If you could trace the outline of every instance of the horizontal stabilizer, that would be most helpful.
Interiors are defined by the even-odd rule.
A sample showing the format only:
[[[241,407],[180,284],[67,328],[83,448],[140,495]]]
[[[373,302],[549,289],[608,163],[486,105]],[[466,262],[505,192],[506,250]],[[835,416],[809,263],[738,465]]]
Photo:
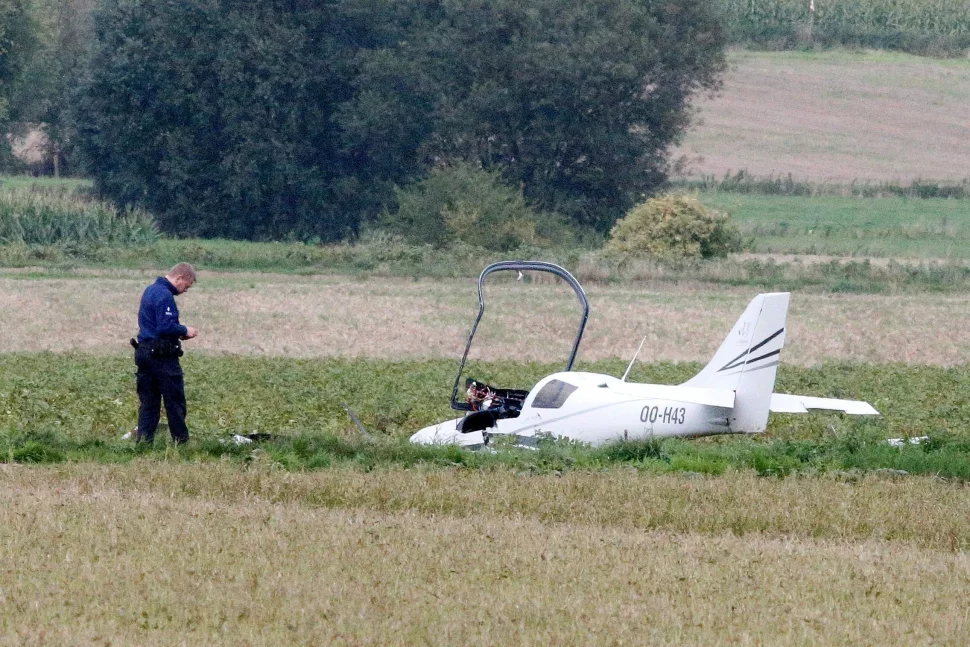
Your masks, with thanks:
[[[772,393],[770,404],[770,411],[777,413],[806,413],[810,410],[815,409],[839,411],[853,415],[879,415],[878,411],[868,403],[863,401],[839,399]]]

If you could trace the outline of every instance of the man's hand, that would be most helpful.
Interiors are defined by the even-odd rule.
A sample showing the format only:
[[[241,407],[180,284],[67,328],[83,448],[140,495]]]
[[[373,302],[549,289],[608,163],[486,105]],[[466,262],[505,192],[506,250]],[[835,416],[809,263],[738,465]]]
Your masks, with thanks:
[[[181,339],[190,339],[195,338],[198,334],[198,330],[191,326],[186,326],[187,332]]]

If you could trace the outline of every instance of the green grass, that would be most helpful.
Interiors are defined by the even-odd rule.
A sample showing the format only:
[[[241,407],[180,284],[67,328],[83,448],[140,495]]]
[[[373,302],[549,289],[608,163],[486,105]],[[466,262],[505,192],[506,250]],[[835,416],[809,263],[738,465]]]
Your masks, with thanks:
[[[500,255],[464,246],[443,250],[375,237],[356,244],[345,243],[329,246],[314,246],[301,243],[260,243],[219,240],[161,240],[150,247],[88,247],[73,252],[61,246],[0,246],[0,266],[11,268],[33,268],[29,275],[19,271],[10,276],[33,278],[75,276],[78,269],[133,269],[162,271],[184,260],[207,272],[220,271],[241,272],[252,271],[302,275],[329,274],[394,277],[475,278],[488,263],[511,258],[537,259],[557,263],[573,272],[584,285],[616,284],[702,282],[714,285],[749,286],[760,289],[871,293],[921,292],[958,292],[970,289],[970,266],[955,252],[947,256],[938,255],[945,243],[924,238],[906,242],[928,254],[900,261],[873,263],[866,258],[851,257],[819,263],[788,262],[740,256],[722,260],[655,261],[650,259],[617,261],[597,251],[577,249],[523,249]],[[863,243],[838,240],[788,225],[746,223],[744,217],[738,217],[749,251],[840,255],[835,248],[842,244],[851,253],[862,254]],[[875,244],[866,243],[867,256],[880,257]]]
[[[73,461],[126,462],[140,456],[173,457],[190,461],[228,460],[246,463],[261,455],[286,470],[320,469],[342,464],[366,468],[461,465],[477,469],[501,468],[541,472],[603,468],[622,463],[653,473],[680,471],[719,474],[727,470],[752,470],[764,476],[837,471],[848,473],[890,469],[970,480],[970,369],[836,364],[810,368],[782,367],[776,391],[869,400],[884,414],[877,419],[823,414],[774,417],[764,436],[639,442],[592,449],[576,443],[544,442],[536,452],[521,449],[479,454],[451,447],[417,447],[405,442],[409,434],[421,427],[456,415],[446,406],[456,364],[449,361],[393,362],[370,360],[305,360],[191,356],[185,359],[193,443],[176,451],[159,441],[154,449],[134,446],[120,437],[133,427],[137,407],[130,359],[47,354],[0,356],[0,462],[34,463]],[[498,384],[528,388],[558,364],[485,364],[483,370]],[[676,384],[699,370],[695,364],[638,365],[633,380]],[[277,438],[255,445],[237,445],[227,442],[232,434],[271,433]],[[889,437],[931,436],[930,443],[894,448],[884,441]],[[622,373],[624,361],[593,362],[580,368],[615,374]],[[352,407],[375,439],[362,438],[342,406]]]
[[[745,194],[706,191],[699,194],[703,204],[728,212],[757,252],[922,259],[970,259],[970,201],[950,199],[869,198],[834,196],[807,197]]]
[[[0,189],[7,190],[28,188],[46,190],[52,189],[73,191],[80,189],[90,189],[92,185],[91,180],[83,178],[69,178],[35,177],[28,175],[0,175]]]
[[[853,181],[848,184],[829,182],[798,181],[790,174],[783,176],[773,175],[759,177],[742,170],[719,177],[711,175],[688,179],[679,179],[672,183],[675,188],[690,191],[717,192],[798,197],[834,196],[864,198],[933,198],[970,199],[970,178],[954,182],[921,181],[917,180],[908,183],[890,182]]]

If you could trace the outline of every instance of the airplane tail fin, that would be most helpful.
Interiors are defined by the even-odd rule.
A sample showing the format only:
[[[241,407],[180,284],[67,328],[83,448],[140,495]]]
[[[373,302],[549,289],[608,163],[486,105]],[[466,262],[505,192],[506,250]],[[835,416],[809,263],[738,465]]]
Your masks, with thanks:
[[[735,390],[735,405],[729,418],[729,425],[732,431],[740,433],[753,433],[765,431],[780,354],[784,342],[789,293],[769,293],[759,295],[753,299],[711,360],[703,370],[683,385],[687,386]]]

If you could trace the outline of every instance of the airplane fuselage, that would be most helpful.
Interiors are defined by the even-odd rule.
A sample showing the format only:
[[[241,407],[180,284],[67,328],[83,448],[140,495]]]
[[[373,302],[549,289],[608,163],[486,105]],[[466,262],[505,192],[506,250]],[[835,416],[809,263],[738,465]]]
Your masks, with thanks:
[[[683,437],[738,433],[759,433],[765,431],[770,413],[799,414],[814,410],[838,411],[852,415],[879,415],[868,402],[773,392],[784,339],[789,293],[766,293],[754,297],[706,366],[688,381],[678,385],[639,384],[596,373],[565,371],[545,377],[528,392],[488,387],[471,380],[465,404],[473,411],[464,417],[424,428],[411,437],[412,443],[450,443],[473,447],[484,446],[492,435],[506,436],[527,445],[544,436],[570,439],[594,445],[618,441],[678,436]],[[451,403],[456,405],[457,380]]]
[[[622,440],[735,433],[730,428],[729,417],[734,401],[734,392],[690,387],[629,383],[608,375],[580,372],[562,372],[545,377],[529,392],[518,417],[499,419],[489,428],[463,432],[459,430],[460,418],[427,427],[411,437],[413,442],[455,444],[474,446],[484,444],[487,434],[499,434],[523,441],[547,436],[570,439],[596,445]]]

